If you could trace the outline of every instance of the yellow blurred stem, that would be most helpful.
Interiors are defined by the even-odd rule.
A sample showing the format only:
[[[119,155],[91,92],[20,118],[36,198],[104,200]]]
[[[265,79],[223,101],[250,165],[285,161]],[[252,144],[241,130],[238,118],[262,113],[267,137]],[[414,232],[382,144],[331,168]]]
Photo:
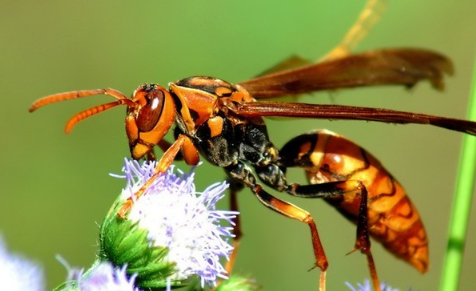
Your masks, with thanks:
[[[382,16],[386,10],[388,4],[386,0],[368,0],[366,4],[355,23],[353,25],[349,30],[339,45],[338,45],[330,52],[324,57],[319,61],[325,61],[333,59],[342,57],[351,53],[354,49],[369,32]]]

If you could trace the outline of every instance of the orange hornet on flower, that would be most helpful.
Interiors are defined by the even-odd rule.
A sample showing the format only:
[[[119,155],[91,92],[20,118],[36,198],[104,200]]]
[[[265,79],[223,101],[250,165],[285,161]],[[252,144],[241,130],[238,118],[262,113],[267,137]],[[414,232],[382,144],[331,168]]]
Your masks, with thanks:
[[[30,112],[50,103],[102,94],[114,97],[116,101],[91,108],[75,115],[66,125],[66,132],[70,131],[78,121],[119,105],[128,107],[125,126],[133,159],[156,159],[152,149],[157,145],[166,151],[157,164],[155,173],[135,195],[137,200],[160,173],[164,173],[180,152],[188,165],[197,165],[200,155],[214,165],[224,168],[232,180],[231,195],[232,211],[237,209],[236,193],[243,186],[248,187],[263,205],[285,216],[304,222],[310,227],[316,267],[321,269],[320,287],[323,291],[328,263],[313,219],[307,211],[271,195],[258,183],[258,179],[271,188],[304,198],[323,198],[357,224],[357,238],[355,248],[366,254],[374,285],[378,291],[378,279],[370,248],[369,236],[373,236],[395,255],[414,265],[420,272],[425,272],[428,265],[428,250],[426,234],[416,207],[411,203],[403,188],[380,164],[372,155],[350,141],[327,131],[320,131],[297,137],[284,146],[282,150],[275,147],[269,138],[263,116],[304,117],[311,118],[361,120],[405,124],[409,123],[426,124],[476,135],[476,122],[387,109],[268,101],[257,101],[265,98],[306,93],[315,91],[378,85],[401,85],[411,87],[421,80],[429,80],[436,89],[443,89],[443,73],[452,73],[452,64],[445,56],[431,51],[418,49],[385,49],[350,55],[259,77],[236,84],[212,77],[197,76],[170,83],[168,90],[156,84],[145,84],[138,87],[130,99],[114,89],[76,91],[51,95],[38,100],[31,106]],[[287,182],[285,172],[287,167],[300,167],[306,170],[311,184],[303,185]],[[175,141],[170,143],[162,139],[175,123]],[[117,214],[123,218],[129,211],[134,199],[129,199]],[[236,247],[241,233],[239,221],[235,221]]]

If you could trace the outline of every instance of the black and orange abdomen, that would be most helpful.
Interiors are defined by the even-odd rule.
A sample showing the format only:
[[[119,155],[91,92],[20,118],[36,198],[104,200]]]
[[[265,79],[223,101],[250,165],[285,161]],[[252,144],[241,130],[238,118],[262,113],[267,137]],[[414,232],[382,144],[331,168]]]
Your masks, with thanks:
[[[303,167],[311,184],[318,184],[337,181],[361,181],[368,191],[368,229],[371,236],[382,244],[387,250],[416,267],[422,273],[428,269],[428,239],[418,211],[407,195],[405,190],[381,164],[375,157],[351,141],[327,130],[321,130],[298,136],[287,143],[280,152],[286,166]],[[351,221],[356,222],[359,214],[360,198],[360,192],[349,192],[326,200]]]

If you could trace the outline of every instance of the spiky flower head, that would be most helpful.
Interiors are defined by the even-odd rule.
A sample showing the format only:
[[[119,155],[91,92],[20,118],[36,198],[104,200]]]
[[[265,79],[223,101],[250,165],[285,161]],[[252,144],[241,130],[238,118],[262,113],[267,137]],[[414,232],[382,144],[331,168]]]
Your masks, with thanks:
[[[104,261],[100,262],[98,261],[87,271],[80,269],[72,268],[64,262],[62,263],[68,268],[68,278],[66,282],[56,288],[55,290],[68,291],[140,291],[134,284],[135,280],[135,276],[128,276],[126,273],[126,266],[120,267],[115,267],[109,262]]]
[[[372,291],[373,289],[371,286],[370,281],[365,279],[364,284],[357,283],[356,287],[355,287],[351,284],[348,282],[346,282],[346,285],[353,291]],[[384,291],[399,291],[399,289],[393,288],[384,282],[381,282],[380,285],[381,290]],[[412,291],[410,288],[409,291]]]
[[[8,251],[3,241],[0,236],[0,290],[19,291],[27,290],[34,291],[41,291],[45,290],[44,277],[42,269],[35,263],[28,260],[17,254],[13,254]]]
[[[126,178],[127,185],[102,224],[100,238],[100,260],[110,261],[116,266],[127,265],[127,274],[136,274],[136,286],[143,288],[163,288],[169,285],[180,286],[196,275],[200,278],[201,286],[215,285],[218,278],[228,278],[220,259],[227,258],[233,249],[226,240],[233,237],[230,225],[237,212],[217,210],[215,204],[223,197],[228,185],[224,183],[215,183],[202,192],[196,192],[193,172],[189,174],[174,171],[173,167],[154,181],[139,199],[135,201],[125,220],[115,215],[126,199],[132,197],[153,174],[156,163],[131,161],[126,159],[123,171],[125,175],[117,177]]]

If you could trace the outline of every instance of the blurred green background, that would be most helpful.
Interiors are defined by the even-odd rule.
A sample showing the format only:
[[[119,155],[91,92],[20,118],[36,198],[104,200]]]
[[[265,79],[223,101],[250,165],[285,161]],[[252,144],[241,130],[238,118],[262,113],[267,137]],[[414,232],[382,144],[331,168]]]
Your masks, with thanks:
[[[337,44],[364,6],[364,0],[232,1],[91,1],[11,1],[2,0],[0,14],[0,78],[2,93],[0,176],[2,186],[0,220],[0,231],[10,248],[34,259],[44,265],[50,289],[66,277],[66,269],[54,258],[57,253],[74,266],[86,267],[92,263],[97,247],[98,225],[124,183],[107,175],[120,172],[124,157],[129,155],[123,126],[124,108],[112,110],[83,122],[67,137],[63,132],[64,123],[76,112],[111,100],[105,96],[53,105],[30,114],[26,111],[33,100],[46,95],[65,91],[111,87],[129,95],[142,82],[153,82],[163,84],[193,75],[212,75],[235,83],[249,78],[294,53],[316,60]],[[327,128],[351,138],[376,155],[405,186],[423,216],[430,237],[431,270],[423,276],[374,244],[373,250],[380,277],[396,287],[429,290],[437,290],[446,242],[445,238],[462,134],[420,125],[399,126],[364,122],[299,120],[269,120],[270,135],[278,148],[296,134],[318,128]],[[407,1],[391,1],[387,12],[372,33],[361,43],[358,50],[386,47],[426,47],[446,53],[455,63],[456,75],[448,79],[445,93],[434,92],[426,82],[408,92],[403,88],[377,88],[340,91],[332,94],[322,93],[303,97],[302,101],[382,107],[461,118],[465,116],[475,54],[476,26],[476,1]],[[280,216],[266,209],[246,190],[240,196],[244,235],[236,269],[255,277],[264,290],[317,290],[318,270],[306,271],[314,264],[308,226]],[[354,245],[355,227],[322,201],[294,199],[284,194],[276,194],[312,212],[317,224],[329,259],[328,290],[347,290],[343,282],[362,282],[368,275],[365,257],[359,254],[345,255]],[[471,290],[475,283],[476,250],[473,214],[471,221],[460,290]],[[198,169],[198,190],[224,178],[222,170],[206,164]],[[304,174],[292,170],[289,180],[304,182]]]

